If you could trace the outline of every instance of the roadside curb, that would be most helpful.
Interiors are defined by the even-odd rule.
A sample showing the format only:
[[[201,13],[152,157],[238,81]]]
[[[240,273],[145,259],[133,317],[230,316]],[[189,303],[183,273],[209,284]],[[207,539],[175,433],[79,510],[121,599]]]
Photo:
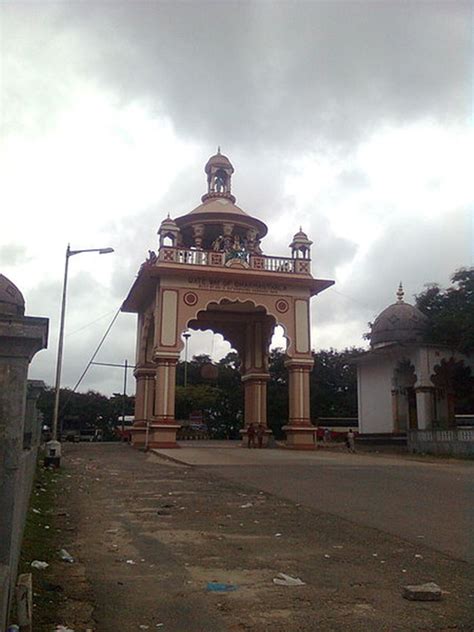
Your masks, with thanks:
[[[161,452],[160,450],[156,449],[151,449],[147,451],[157,456],[159,458],[165,461],[168,461],[176,464],[183,465],[189,467],[195,467],[195,464],[190,464],[190,463],[168,455]]]

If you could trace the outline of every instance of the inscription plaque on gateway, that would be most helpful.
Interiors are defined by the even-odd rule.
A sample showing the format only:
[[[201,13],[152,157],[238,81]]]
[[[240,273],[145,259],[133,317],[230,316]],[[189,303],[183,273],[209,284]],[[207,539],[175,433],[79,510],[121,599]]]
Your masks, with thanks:
[[[287,286],[284,284],[276,283],[230,280],[210,279],[203,277],[188,277],[188,284],[196,286],[202,289],[234,291],[244,291],[252,293],[256,293],[279,294],[287,291]]]

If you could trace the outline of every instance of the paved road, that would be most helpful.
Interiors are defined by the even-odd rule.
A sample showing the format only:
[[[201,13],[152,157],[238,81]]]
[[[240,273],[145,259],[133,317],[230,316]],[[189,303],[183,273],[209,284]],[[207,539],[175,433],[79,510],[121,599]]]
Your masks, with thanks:
[[[224,477],[241,482],[312,508],[339,516],[360,524],[372,527],[416,543],[420,543],[459,559],[474,563],[474,463],[440,459],[414,459],[408,456],[398,456],[336,453],[332,452],[299,453],[282,450],[250,450],[235,448],[201,446],[160,452],[188,463],[204,467]]]
[[[56,501],[47,518],[59,539],[48,557],[49,567],[41,573],[50,586],[60,586],[62,606],[55,621],[75,630],[95,629],[101,632],[112,632],[162,628],[168,632],[282,632],[396,632],[474,630],[472,603],[474,567],[430,549],[402,541],[396,537],[283,498],[287,496],[319,507],[323,502],[309,492],[324,484],[331,485],[330,472],[341,470],[338,481],[346,479],[347,489],[341,485],[340,498],[351,496],[351,485],[362,484],[355,473],[368,468],[378,479],[383,469],[388,479],[405,471],[406,461],[359,456],[296,453],[234,449],[176,449],[172,455],[203,463],[222,462],[230,464],[190,468],[166,463],[151,454],[145,454],[122,444],[92,444],[65,445],[61,473],[57,476]],[[447,592],[441,604],[406,601],[401,595],[403,585],[420,583],[432,578]],[[305,585],[291,588],[274,584],[273,579],[282,572],[301,578]],[[229,584],[238,590],[223,594],[213,592],[208,582]],[[56,553],[59,546],[66,548],[77,562],[65,565]],[[408,463],[417,476],[434,467]],[[253,490],[248,485],[273,487],[276,495]],[[375,502],[370,513],[380,513]],[[37,630],[50,632],[52,624]]]

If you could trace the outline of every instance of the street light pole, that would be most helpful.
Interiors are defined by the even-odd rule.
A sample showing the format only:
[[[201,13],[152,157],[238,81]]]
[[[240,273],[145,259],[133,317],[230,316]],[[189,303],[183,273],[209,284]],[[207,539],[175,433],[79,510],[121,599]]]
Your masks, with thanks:
[[[188,358],[188,341],[191,335],[189,332],[184,332],[183,336],[185,340],[185,355],[184,376],[184,388],[187,388],[187,380]]]
[[[57,441],[58,435],[59,398],[60,394],[60,387],[62,363],[64,340],[65,319],[67,287],[68,276],[69,258],[74,255],[89,252],[97,252],[100,254],[108,254],[114,252],[113,248],[70,250],[70,244],[68,244],[65,257],[65,265],[63,286],[61,310],[58,346],[56,369],[55,392],[55,396],[53,413],[52,432],[52,441]]]

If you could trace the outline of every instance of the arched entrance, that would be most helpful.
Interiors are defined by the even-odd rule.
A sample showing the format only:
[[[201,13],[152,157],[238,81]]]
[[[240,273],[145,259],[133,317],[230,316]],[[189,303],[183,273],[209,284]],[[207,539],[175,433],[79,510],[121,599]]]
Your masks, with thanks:
[[[414,366],[407,358],[399,362],[394,371],[392,396],[393,400],[394,424],[394,432],[405,432],[409,429],[416,429],[418,426],[417,407],[415,386],[417,379]]]
[[[208,161],[205,170],[208,175],[208,191],[202,198],[202,204],[189,213],[176,219],[166,218],[159,229],[160,247],[158,254],[152,253],[142,267],[121,309],[138,314],[137,353],[137,410],[132,443],[137,446],[176,447],[175,393],[176,367],[183,345],[181,333],[187,329],[209,329],[223,335],[239,353],[242,363],[242,378],[245,394],[245,424],[254,423],[267,425],[266,410],[266,394],[268,377],[268,351],[275,325],[283,328],[287,342],[287,366],[289,374],[289,419],[285,428],[288,448],[314,449],[313,430],[310,420],[309,376],[313,363],[310,338],[310,298],[332,285],[332,281],[314,279],[311,274],[310,248],[312,243],[300,229],[290,244],[292,257],[275,257],[262,254],[261,241],[267,232],[265,224],[236,206],[231,190],[232,166],[227,158],[219,153]],[[146,381],[152,379],[154,369],[154,390],[153,407],[149,402],[150,384]]]
[[[438,428],[451,428],[456,427],[456,404],[460,402],[466,397],[473,393],[474,381],[470,367],[466,366],[463,360],[457,360],[453,357],[448,358],[443,358],[439,363],[435,365],[431,380],[434,385],[433,418],[433,427]]]

